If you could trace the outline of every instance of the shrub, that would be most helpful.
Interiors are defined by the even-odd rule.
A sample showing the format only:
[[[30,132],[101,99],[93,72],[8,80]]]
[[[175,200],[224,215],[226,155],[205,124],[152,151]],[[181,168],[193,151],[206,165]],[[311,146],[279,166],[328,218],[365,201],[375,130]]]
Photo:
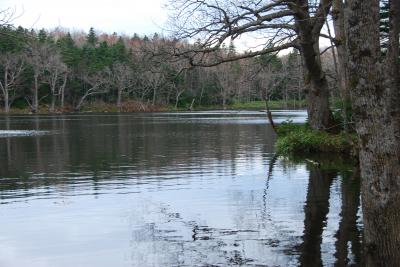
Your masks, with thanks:
[[[278,126],[278,139],[276,145],[276,152],[281,155],[286,155],[302,153],[327,152],[349,154],[354,154],[354,148],[357,140],[355,135],[350,135],[342,133],[336,134],[313,130],[306,125],[298,125],[290,123],[284,123]]]

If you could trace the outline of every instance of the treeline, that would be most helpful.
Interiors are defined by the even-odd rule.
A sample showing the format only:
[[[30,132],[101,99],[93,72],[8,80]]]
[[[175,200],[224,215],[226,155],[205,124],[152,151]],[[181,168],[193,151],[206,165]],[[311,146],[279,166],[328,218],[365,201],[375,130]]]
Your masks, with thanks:
[[[9,112],[11,107],[20,108],[28,107],[33,112],[38,112],[40,106],[48,107],[49,112],[74,110],[78,111],[86,104],[92,102],[103,102],[115,105],[120,110],[138,109],[145,110],[157,106],[169,106],[192,109],[197,106],[218,105],[225,107],[234,102],[244,102],[268,99],[273,100],[283,100],[286,105],[296,105],[304,98],[302,80],[302,70],[300,56],[294,52],[282,56],[266,55],[223,64],[209,68],[190,68],[184,58],[180,58],[167,52],[170,48],[180,46],[193,47],[197,44],[189,44],[155,34],[150,38],[146,36],[122,36],[115,34],[98,34],[92,27],[88,33],[80,32],[71,33],[65,30],[58,29],[51,31],[42,30],[38,31],[8,26],[0,28],[0,100],[4,112]],[[210,56],[225,57],[237,52],[232,42]],[[334,72],[327,59],[327,68]]]

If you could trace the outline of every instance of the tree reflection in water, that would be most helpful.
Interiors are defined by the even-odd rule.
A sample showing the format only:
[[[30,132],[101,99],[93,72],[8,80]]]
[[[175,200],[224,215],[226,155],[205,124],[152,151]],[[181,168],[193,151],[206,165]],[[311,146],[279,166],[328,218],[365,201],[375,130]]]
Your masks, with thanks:
[[[333,182],[339,178],[341,204],[340,221],[333,242],[335,251],[329,251],[335,262],[334,266],[362,266],[362,248],[359,212],[360,204],[359,177],[357,171],[349,171],[351,164],[342,166],[344,170],[333,169],[333,166],[341,166],[344,162],[320,161],[312,161],[306,164],[309,175],[309,180],[304,208],[304,231],[299,243],[293,242],[288,244],[278,239],[263,239],[262,230],[280,231],[270,214],[268,192],[272,189],[269,184],[274,174],[273,167],[288,163],[280,161],[273,156],[270,162],[266,181],[261,203],[246,204],[247,208],[261,204],[261,218],[258,225],[252,225],[250,221],[243,221],[237,224],[237,229],[248,229],[246,230],[238,230],[215,228],[201,224],[197,221],[185,221],[180,214],[169,211],[167,207],[160,208],[164,217],[165,224],[146,224],[140,229],[135,230],[132,239],[133,254],[132,259],[143,259],[142,264],[158,266],[168,263],[174,266],[190,266],[194,265],[207,266],[222,266],[231,265],[236,266],[249,265],[264,266],[250,256],[246,248],[246,240],[240,237],[244,234],[258,238],[257,240],[263,242],[263,246],[273,249],[288,256],[298,254],[297,262],[287,263],[292,266],[330,266],[326,261],[326,251],[322,252],[321,248],[324,244],[324,232],[327,227],[328,215],[330,211],[330,200]],[[186,233],[176,229],[185,229],[189,229]],[[143,249],[142,251],[135,250],[134,247]],[[171,227],[167,227],[169,222],[172,222]],[[143,243],[148,243],[145,249]],[[251,228],[255,230],[247,230]]]
[[[323,266],[323,259],[321,253],[321,247],[323,239],[323,233],[327,223],[327,218],[329,211],[329,202],[332,183],[335,177],[341,177],[341,205],[340,220],[337,232],[335,236],[335,266],[363,266],[362,255],[361,229],[358,224],[360,203],[360,183],[359,174],[356,167],[351,171],[345,170],[352,167],[354,164],[346,164],[340,160],[333,160],[328,158],[316,161],[312,161],[308,164],[309,174],[309,182],[307,194],[307,199],[304,209],[305,214],[303,242],[300,247],[301,254],[300,261],[300,266]]]
[[[273,157],[274,136],[272,130],[265,125],[264,115],[232,115],[232,121],[225,117],[219,122],[220,115],[192,117],[173,115],[148,115],[72,116],[34,116],[0,120],[0,126],[5,129],[18,130],[26,129],[51,131],[52,135],[0,139],[0,205],[3,214],[0,235],[14,241],[4,245],[0,255],[4,256],[22,245],[35,248],[30,258],[35,256],[52,266],[57,257],[46,248],[55,248],[61,244],[60,254],[85,251],[84,258],[96,266],[103,264],[105,258],[113,262],[121,260],[121,254],[133,266],[253,265],[292,266],[362,266],[363,262],[358,173],[352,170],[354,164],[346,160],[336,161],[320,157],[309,160],[285,159]],[[90,258],[90,251],[97,254],[96,245],[101,245],[104,250],[104,258],[100,256]],[[56,232],[62,234],[62,238],[47,233],[52,225],[58,225]],[[39,218],[46,222],[32,229],[33,218]],[[120,213],[125,214],[129,221],[121,223]],[[59,208],[57,203],[63,203],[64,197],[70,204]],[[90,224],[90,234],[80,225]],[[11,261],[18,260],[28,254],[21,253]],[[75,257],[65,257],[66,264]],[[73,218],[75,224],[64,223]],[[31,234],[31,239],[26,238],[26,231]],[[72,231],[76,239],[69,238]],[[40,203],[47,205],[45,211]]]

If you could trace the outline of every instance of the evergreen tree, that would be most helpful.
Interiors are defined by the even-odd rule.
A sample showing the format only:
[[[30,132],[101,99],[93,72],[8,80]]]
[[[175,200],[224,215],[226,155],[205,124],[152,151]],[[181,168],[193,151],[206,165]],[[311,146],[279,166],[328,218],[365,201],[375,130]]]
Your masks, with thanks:
[[[41,29],[38,34],[37,38],[40,43],[45,43],[47,40],[47,34],[45,30],[43,29]]]
[[[229,46],[228,55],[232,56],[236,54],[236,48],[232,40],[231,39]]]
[[[87,36],[86,40],[89,45],[94,46],[96,45],[98,40],[97,36],[93,27],[91,27]]]
[[[122,38],[120,37],[119,36],[117,43],[113,45],[110,49],[110,55],[111,59],[113,62],[114,64],[117,60],[119,62],[123,62],[127,60],[127,54],[125,45]]]
[[[65,64],[70,67],[77,67],[78,64],[80,60],[81,54],[79,50],[76,46],[72,38],[70,33],[68,32],[65,36],[61,37],[57,42],[57,46],[58,46],[61,52],[62,58]]]

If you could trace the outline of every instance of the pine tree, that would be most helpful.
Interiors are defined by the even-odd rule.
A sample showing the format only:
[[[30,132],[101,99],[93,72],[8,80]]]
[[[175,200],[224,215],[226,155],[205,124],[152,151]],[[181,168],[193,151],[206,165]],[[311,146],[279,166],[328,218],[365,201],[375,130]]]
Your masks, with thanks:
[[[228,54],[230,56],[232,56],[236,54],[236,48],[232,40],[231,40],[229,45],[229,49]]]
[[[86,39],[88,44],[92,46],[95,46],[96,45],[98,40],[97,36],[93,27],[91,27],[88,34]]]
[[[117,61],[122,62],[127,60],[127,57],[126,48],[122,38],[120,37],[119,36],[117,43],[113,45],[110,49],[110,55],[113,62],[113,63]]]
[[[43,29],[41,29],[38,34],[38,37],[37,38],[40,43],[45,43],[47,40],[47,34],[45,30]]]
[[[72,38],[70,33],[68,32],[67,34],[58,40],[56,44],[60,49],[63,61],[69,67],[76,67],[78,64],[81,56],[79,50],[76,46],[73,39]]]

